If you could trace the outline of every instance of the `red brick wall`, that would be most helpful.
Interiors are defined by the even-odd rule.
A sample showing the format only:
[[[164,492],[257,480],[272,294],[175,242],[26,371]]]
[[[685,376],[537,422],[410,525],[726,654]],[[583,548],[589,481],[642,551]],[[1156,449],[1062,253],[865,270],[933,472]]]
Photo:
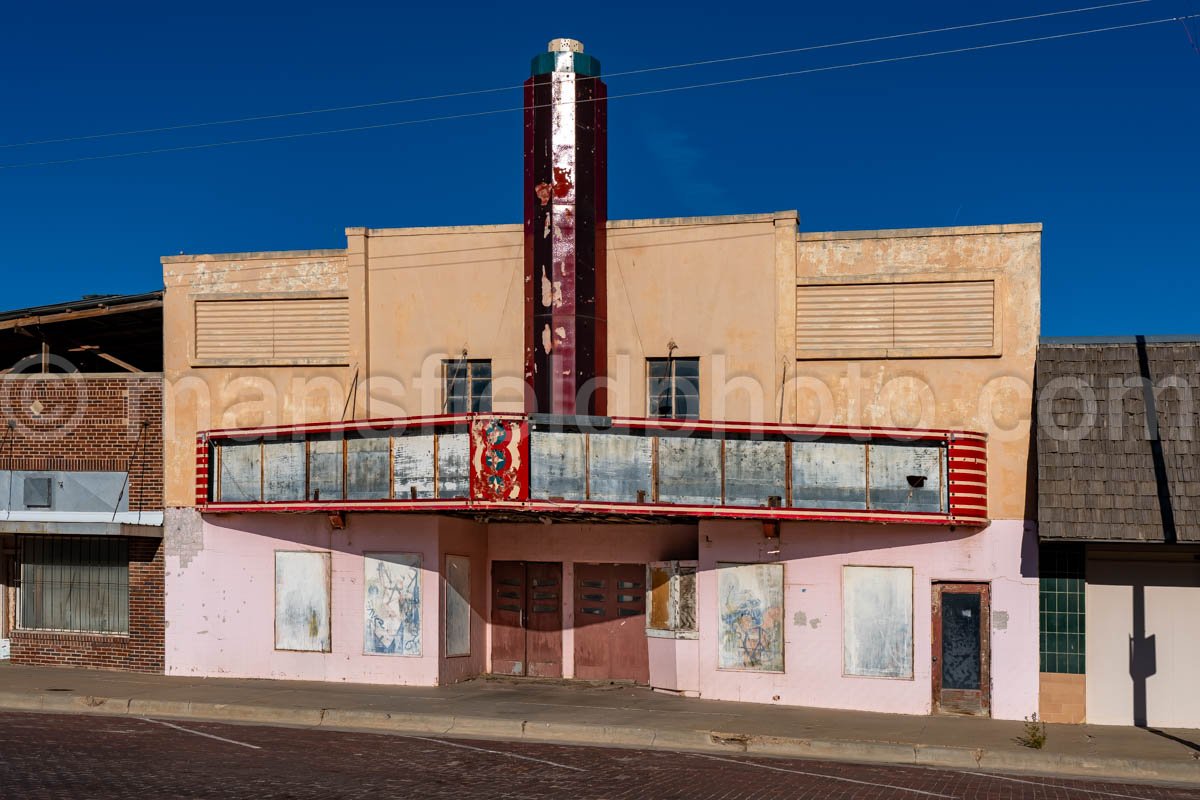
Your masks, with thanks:
[[[163,410],[161,377],[132,375],[73,376],[55,375],[0,377],[0,414],[5,424],[0,429],[0,470],[44,470],[129,471],[129,506],[131,510],[161,510],[163,502]]]
[[[141,537],[129,537],[129,635],[43,632],[14,630],[11,634],[11,661],[20,664],[83,667],[157,673],[164,672],[165,647],[163,546],[161,540]]]
[[[130,510],[161,510],[163,506],[163,412],[161,376],[127,374],[77,376],[52,374],[0,377],[0,470],[128,471]],[[121,636],[12,631],[12,662],[162,672],[164,668],[163,569],[162,542],[156,539],[133,537],[129,539],[130,573],[129,634]]]

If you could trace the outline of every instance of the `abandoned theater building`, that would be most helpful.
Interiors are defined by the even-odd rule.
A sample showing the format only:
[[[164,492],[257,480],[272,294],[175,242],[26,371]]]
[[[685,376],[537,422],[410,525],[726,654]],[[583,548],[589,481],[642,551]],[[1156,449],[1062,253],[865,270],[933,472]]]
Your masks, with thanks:
[[[166,673],[436,686],[486,674],[625,681],[704,698],[921,714],[943,710],[1018,719],[1038,710],[1039,685],[1037,537],[1030,486],[1030,408],[1039,328],[1040,224],[826,233],[801,231],[796,213],[616,221],[606,218],[606,101],[598,61],[572,40],[554,40],[525,83],[524,224],[346,230],[345,249],[164,257]]]

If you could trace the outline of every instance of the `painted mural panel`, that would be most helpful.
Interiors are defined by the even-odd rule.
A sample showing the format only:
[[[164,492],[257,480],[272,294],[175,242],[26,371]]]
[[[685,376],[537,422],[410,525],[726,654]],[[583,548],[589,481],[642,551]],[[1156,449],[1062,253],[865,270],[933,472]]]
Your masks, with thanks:
[[[446,555],[446,607],[445,614],[446,656],[470,656],[471,648],[470,566],[470,559],[464,556]]]
[[[326,652],[331,651],[330,624],[330,553],[307,551],[275,551],[275,648],[279,650]]]
[[[775,672],[784,672],[784,611],[783,594],[784,568],[782,564],[748,564],[718,563],[718,669]]]
[[[908,678],[913,677],[913,584],[912,569],[905,567],[846,566],[843,570],[843,668],[845,675],[867,677]]]
[[[421,555],[412,553],[377,553],[364,555],[364,654],[420,656],[422,652],[421,629]]]

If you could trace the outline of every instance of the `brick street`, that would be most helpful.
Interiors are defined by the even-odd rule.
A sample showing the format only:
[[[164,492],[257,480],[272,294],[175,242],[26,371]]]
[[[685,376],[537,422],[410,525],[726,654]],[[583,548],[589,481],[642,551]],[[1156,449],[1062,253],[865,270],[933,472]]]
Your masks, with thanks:
[[[539,744],[342,732],[129,718],[12,713],[0,713],[0,796],[6,800],[77,798],[112,800],[128,798],[273,798],[292,800],[315,798],[531,798],[670,798],[740,800],[764,798],[957,798],[961,800],[1038,798],[1070,800],[1200,798],[1200,790],[1159,785],[1069,780],[1027,775],[998,775],[956,770]]]

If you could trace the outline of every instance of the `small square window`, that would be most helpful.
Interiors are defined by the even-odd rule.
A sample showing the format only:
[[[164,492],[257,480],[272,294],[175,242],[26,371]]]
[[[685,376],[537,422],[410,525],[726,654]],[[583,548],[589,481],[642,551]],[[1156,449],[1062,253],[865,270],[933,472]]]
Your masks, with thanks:
[[[648,395],[647,414],[653,418],[670,418],[697,419],[699,415],[700,379],[698,358],[672,358],[647,359],[647,385]]]
[[[443,360],[444,384],[445,392],[444,409],[445,413],[457,414],[474,413],[490,413],[492,409],[492,366],[490,360],[478,359]]]

